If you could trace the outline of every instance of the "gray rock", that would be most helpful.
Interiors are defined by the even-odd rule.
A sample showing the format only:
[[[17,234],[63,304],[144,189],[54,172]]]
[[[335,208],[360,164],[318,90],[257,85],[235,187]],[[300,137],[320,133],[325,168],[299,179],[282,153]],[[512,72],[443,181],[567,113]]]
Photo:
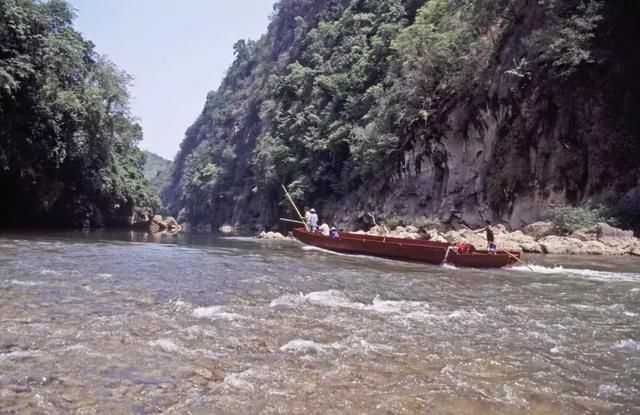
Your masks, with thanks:
[[[605,223],[599,223],[596,228],[596,234],[598,240],[609,239],[617,239],[630,240],[634,239],[633,231],[629,230],[627,231],[617,228],[611,226]]]
[[[538,241],[545,253],[561,255],[568,254],[579,254],[584,253],[582,249],[584,244],[583,242],[575,238],[555,236],[548,236]]]
[[[588,240],[590,241],[586,241],[582,247],[582,253],[589,255],[605,255],[609,254],[609,250],[606,245],[598,241],[592,240]]]
[[[534,242],[522,242],[521,241],[520,246],[523,252],[528,253],[544,253],[544,251],[541,245],[537,242],[533,241]]]
[[[525,234],[531,236],[536,239],[540,239],[553,234],[554,227],[551,222],[536,222],[525,226],[521,231]]]
[[[426,232],[427,235],[429,240],[437,242],[442,242],[446,243],[448,242],[446,238],[440,233],[435,229],[431,229]]]
[[[596,233],[591,230],[587,229],[579,229],[571,234],[572,239],[573,238],[578,239],[584,242],[591,241],[596,241],[597,239]]]

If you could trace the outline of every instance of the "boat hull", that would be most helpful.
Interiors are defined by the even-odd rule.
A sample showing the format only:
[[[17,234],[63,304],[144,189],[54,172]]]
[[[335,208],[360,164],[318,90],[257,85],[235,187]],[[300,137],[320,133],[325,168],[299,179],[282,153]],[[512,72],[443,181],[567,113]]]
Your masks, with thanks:
[[[344,253],[369,255],[401,260],[412,261],[434,264],[440,264],[446,262],[456,266],[486,268],[500,268],[514,263],[520,255],[518,252],[511,252],[511,256],[505,252],[491,254],[486,251],[479,251],[469,254],[458,254],[451,244],[424,240],[417,240],[367,235],[343,232],[339,238],[333,238],[316,233],[306,232],[303,227],[292,231],[295,238],[306,244],[333,251]]]

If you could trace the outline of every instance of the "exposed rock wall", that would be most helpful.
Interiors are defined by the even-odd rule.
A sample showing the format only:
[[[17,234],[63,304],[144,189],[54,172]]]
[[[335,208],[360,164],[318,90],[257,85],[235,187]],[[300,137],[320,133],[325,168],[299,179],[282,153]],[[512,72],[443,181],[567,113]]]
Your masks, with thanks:
[[[640,83],[636,74],[640,73],[640,62],[630,43],[640,32],[629,16],[612,15],[600,33],[595,48],[602,56],[620,56],[609,64],[588,66],[569,79],[552,76],[542,68],[528,67],[529,75],[522,78],[505,73],[520,59],[530,57],[523,38],[541,26],[539,8],[531,1],[521,23],[507,37],[494,64],[481,80],[474,95],[451,98],[441,104],[438,114],[411,135],[398,174],[380,181],[377,188],[362,189],[337,210],[337,219],[343,223],[366,219],[366,212],[373,211],[382,216],[419,216],[426,212],[435,213],[444,220],[457,219],[476,224],[488,219],[518,228],[543,218],[549,205],[599,201],[611,194],[618,194],[640,190],[640,164],[636,161],[640,150],[638,122],[640,118]]]
[[[634,39],[640,38],[640,7],[630,0],[606,4],[603,21],[591,42],[592,59],[569,76],[559,76],[545,66],[528,43],[532,35],[546,25],[542,2],[528,0],[523,4],[512,24],[507,24],[488,67],[474,78],[473,86],[462,94],[443,94],[426,120],[399,132],[401,158],[389,157],[388,168],[380,171],[376,178],[347,188],[314,182],[297,200],[320,209],[322,217],[348,228],[369,221],[369,211],[382,218],[437,215],[443,222],[476,225],[487,219],[518,228],[542,218],[550,204],[574,204],[601,200],[612,194],[640,191],[640,90],[640,60]],[[260,228],[276,224],[281,216],[295,216],[282,195],[280,183],[308,179],[293,168],[294,174],[278,176],[278,185],[262,186],[256,165],[256,149],[262,141],[273,138],[273,131],[265,133],[269,109],[276,105],[274,96],[262,97],[262,91],[281,87],[272,79],[287,80],[304,44],[302,32],[316,26],[318,16],[334,16],[349,1],[322,1],[282,0],[266,36],[258,42],[256,58],[243,62],[240,47],[230,71],[237,78],[225,80],[218,92],[210,94],[202,114],[188,131],[173,171],[172,185],[164,193],[174,216],[186,211],[185,219],[217,227],[223,224]],[[189,158],[197,159],[199,149],[212,155],[207,162],[226,166],[213,191],[185,202],[185,173],[189,168]],[[350,164],[344,163],[342,172],[326,171],[325,176],[349,175]],[[281,162],[299,165],[308,161],[290,156]],[[295,94],[285,88],[283,102],[293,101]],[[301,125],[323,114],[309,114],[299,120]],[[224,146],[233,146],[231,159],[225,158]],[[220,102],[234,102],[230,109],[220,110]],[[219,112],[233,112],[241,115],[210,116]],[[273,145],[274,153],[292,150]],[[303,134],[285,138],[303,141]],[[263,78],[251,75],[260,67]],[[520,62],[530,62],[513,74]],[[264,67],[275,68],[267,77]]]

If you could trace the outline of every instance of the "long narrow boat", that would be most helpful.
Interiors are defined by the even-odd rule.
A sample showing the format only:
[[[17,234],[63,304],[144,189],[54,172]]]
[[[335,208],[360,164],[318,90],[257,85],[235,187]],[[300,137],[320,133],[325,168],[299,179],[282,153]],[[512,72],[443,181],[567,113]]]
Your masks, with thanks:
[[[306,244],[333,251],[344,253],[370,255],[388,258],[436,264],[446,262],[458,266],[484,268],[498,268],[513,264],[520,256],[520,252],[510,252],[511,256],[505,252],[490,253],[485,250],[475,251],[471,253],[459,253],[453,244],[433,241],[377,236],[345,232],[341,232],[339,238],[333,238],[317,233],[308,232],[303,228],[298,228],[293,230],[294,237]]]

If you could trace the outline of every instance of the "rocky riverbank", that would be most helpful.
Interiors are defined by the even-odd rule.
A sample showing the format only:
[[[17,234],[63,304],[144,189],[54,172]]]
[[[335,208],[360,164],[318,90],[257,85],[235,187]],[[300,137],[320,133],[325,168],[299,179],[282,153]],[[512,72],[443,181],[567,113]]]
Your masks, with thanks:
[[[548,222],[536,222],[525,227],[521,230],[510,232],[502,225],[493,226],[498,247],[502,249],[527,253],[570,255],[631,255],[640,256],[640,240],[634,237],[633,232],[623,230],[601,223],[592,229],[582,229],[565,236],[555,235],[553,223]],[[483,233],[475,233],[468,229],[449,230],[443,233],[435,229],[423,231],[414,226],[409,225],[405,227],[399,226],[392,230],[377,225],[367,232],[361,231],[357,232],[375,235],[414,239],[428,239],[436,241],[452,243],[470,243],[477,249],[485,249],[487,244]]]
[[[494,231],[498,248],[526,253],[566,255],[607,255],[616,256],[629,255],[640,256],[640,239],[634,237],[633,232],[619,229],[601,222],[594,229],[582,229],[564,236],[554,234],[554,225],[549,222],[536,222],[525,227],[521,230],[509,232],[504,225],[494,225]],[[359,230],[354,233],[412,239],[425,239],[454,244],[463,243],[470,243],[477,249],[486,249],[487,244],[483,232],[476,233],[468,229],[453,229],[443,232],[436,229],[421,230],[412,225],[389,229],[384,226],[374,226],[368,231]],[[277,232],[262,232],[256,237],[263,239],[285,239],[285,236]]]

